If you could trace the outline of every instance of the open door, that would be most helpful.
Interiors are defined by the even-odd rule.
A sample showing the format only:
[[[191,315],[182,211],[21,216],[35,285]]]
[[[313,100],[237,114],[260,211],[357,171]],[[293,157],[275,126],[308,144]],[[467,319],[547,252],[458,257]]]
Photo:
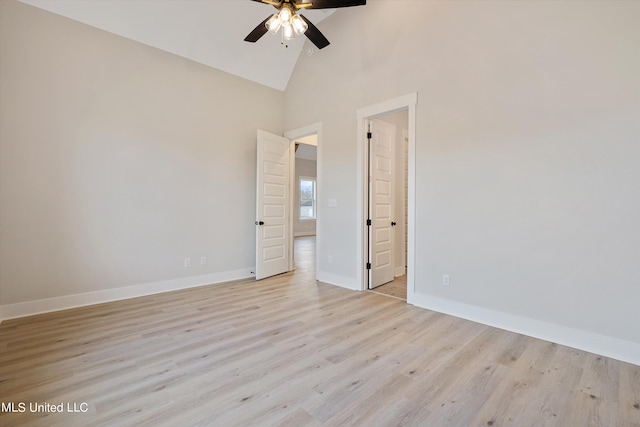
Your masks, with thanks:
[[[257,176],[256,199],[256,280],[287,272],[289,268],[290,235],[289,224],[289,195],[290,177],[289,173],[290,155],[290,141],[286,138],[263,131],[258,129],[257,138]]]
[[[370,122],[370,133],[369,164],[370,177],[369,194],[369,217],[372,221],[369,227],[369,290],[394,280],[393,233],[392,227],[396,224],[393,218],[394,213],[393,196],[393,170],[395,146],[395,137],[396,131],[395,126],[375,119],[375,121]]]

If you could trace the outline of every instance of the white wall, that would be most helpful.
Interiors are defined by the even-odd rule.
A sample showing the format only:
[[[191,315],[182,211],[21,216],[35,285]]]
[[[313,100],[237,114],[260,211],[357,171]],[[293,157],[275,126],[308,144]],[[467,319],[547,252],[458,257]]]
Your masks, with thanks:
[[[299,216],[300,210],[300,188],[299,184],[301,176],[315,178],[317,177],[317,162],[318,161],[300,158],[296,158],[295,170],[296,188],[294,212],[293,224],[294,226],[294,236],[310,236],[316,234],[316,219],[307,219],[301,220]]]
[[[113,290],[147,284],[183,285],[248,273],[255,263],[255,141],[257,128],[281,134],[283,129],[283,93],[11,0],[1,0],[0,5],[0,308],[37,300],[98,292],[98,296],[115,295]],[[192,268],[182,267],[185,257],[191,257]],[[207,265],[199,265],[201,256],[207,257]]]
[[[640,221],[640,168],[640,53],[640,3],[624,1],[483,2],[395,1],[370,0],[366,6],[341,10],[319,25],[333,44],[311,56],[302,55],[285,94],[285,129],[323,121],[322,201],[335,198],[339,206],[325,210],[319,271],[349,284],[356,278],[356,210],[356,109],[418,91],[416,157],[416,292],[421,301],[440,300],[538,322],[629,343],[640,344],[637,310],[640,299]],[[441,286],[441,274],[450,274],[451,286]],[[332,254],[333,264],[325,261]]]

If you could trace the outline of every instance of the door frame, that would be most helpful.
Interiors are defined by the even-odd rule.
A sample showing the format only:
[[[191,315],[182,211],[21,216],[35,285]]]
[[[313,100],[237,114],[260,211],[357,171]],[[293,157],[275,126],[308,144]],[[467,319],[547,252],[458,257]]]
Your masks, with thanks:
[[[368,251],[368,244],[366,219],[368,199],[368,180],[366,163],[369,155],[366,135],[367,131],[366,125],[368,121],[389,114],[404,110],[408,110],[408,179],[409,183],[408,196],[408,248],[407,271],[407,304],[414,304],[415,298],[415,194],[416,181],[415,176],[416,144],[416,110],[418,99],[418,93],[414,92],[409,94],[375,104],[363,107],[356,111],[357,125],[357,193],[356,216],[361,225],[356,230],[356,282],[360,284],[360,290],[365,291],[368,286],[367,281],[368,274],[366,266],[366,255]]]
[[[403,263],[402,269],[406,272],[408,253],[408,218],[403,218],[402,223],[402,265]],[[401,130],[402,135],[402,139],[401,143],[403,148],[403,165],[405,156],[408,158],[408,129],[404,128]],[[408,204],[407,206],[408,198],[407,196],[408,188],[405,191],[404,185],[401,195],[401,199],[403,208],[403,212],[406,214],[408,210]],[[407,166],[407,170],[404,170],[408,177],[408,164]],[[405,146],[405,140],[407,143]]]
[[[317,135],[317,162],[316,185],[316,281],[319,268],[319,260],[322,237],[321,231],[322,227],[322,220],[321,222],[323,207],[320,198],[322,183],[322,170],[321,166],[322,150],[322,122],[319,122],[285,132],[284,136],[290,140],[290,166],[289,170],[290,176],[290,196],[294,197],[296,191],[295,172],[295,140],[301,138],[314,134]],[[293,227],[294,203],[290,203],[289,228],[291,231],[289,238],[290,247],[289,256],[289,271],[294,270],[294,238]]]

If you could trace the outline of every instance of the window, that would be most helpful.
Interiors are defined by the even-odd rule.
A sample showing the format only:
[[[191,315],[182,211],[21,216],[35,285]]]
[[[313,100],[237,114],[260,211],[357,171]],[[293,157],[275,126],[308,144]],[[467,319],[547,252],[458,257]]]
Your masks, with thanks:
[[[299,217],[301,220],[316,219],[316,179],[308,177],[300,177],[299,183],[300,195],[300,213]]]

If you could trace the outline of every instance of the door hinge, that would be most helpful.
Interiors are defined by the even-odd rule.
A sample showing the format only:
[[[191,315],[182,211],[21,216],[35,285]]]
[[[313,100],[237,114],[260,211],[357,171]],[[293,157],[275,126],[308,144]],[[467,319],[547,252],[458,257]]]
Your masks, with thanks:
[[[367,132],[367,139],[371,139],[372,138],[372,134],[371,132]]]
[[[372,220],[371,219],[367,219],[366,221],[366,225],[369,226],[373,225],[372,224]]]
[[[366,265],[366,269],[369,270],[371,270],[372,266],[372,265],[371,263],[367,263]]]

